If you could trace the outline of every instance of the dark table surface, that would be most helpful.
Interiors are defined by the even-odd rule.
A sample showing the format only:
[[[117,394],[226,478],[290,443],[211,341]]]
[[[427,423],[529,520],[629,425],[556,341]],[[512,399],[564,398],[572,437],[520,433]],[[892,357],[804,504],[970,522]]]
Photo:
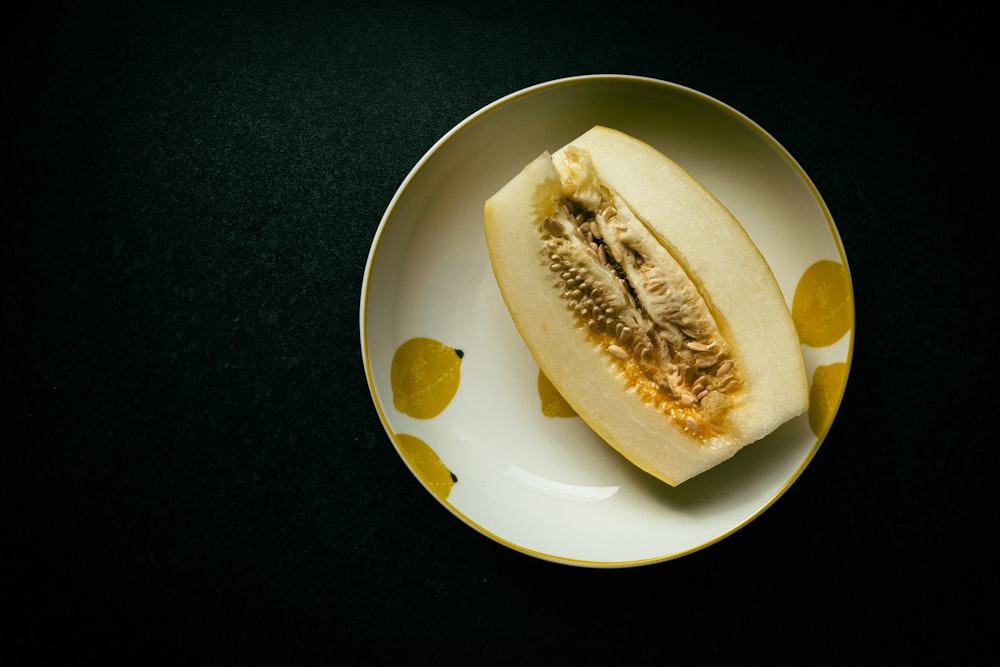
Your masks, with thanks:
[[[651,11],[623,3],[511,4],[464,8],[375,2],[106,3],[22,14],[8,24],[7,183],[4,328],[9,337],[4,408],[8,493],[4,566],[9,645],[39,659],[64,650],[71,655],[271,659],[294,662],[307,653],[333,659],[351,650],[457,662],[568,657],[577,649],[596,660],[670,662],[682,658],[877,657],[985,659],[995,652],[997,485],[990,457],[997,440],[990,419],[995,271],[988,258],[995,241],[994,167],[981,166],[998,148],[987,99],[995,63],[972,15],[870,17],[823,9],[798,19],[760,9],[736,18],[720,11]],[[812,178],[838,224],[855,283],[857,334],[851,379],[837,421],[812,464],[776,505],[739,532],[695,554],[638,568],[599,570],[548,563],[511,550],[466,527],[423,491],[392,448],[371,402],[360,353],[357,310],[368,249],[387,204],[415,162],[456,123],[501,96],[546,80],[591,73],[630,73],[688,85],[743,111],[784,145]]]

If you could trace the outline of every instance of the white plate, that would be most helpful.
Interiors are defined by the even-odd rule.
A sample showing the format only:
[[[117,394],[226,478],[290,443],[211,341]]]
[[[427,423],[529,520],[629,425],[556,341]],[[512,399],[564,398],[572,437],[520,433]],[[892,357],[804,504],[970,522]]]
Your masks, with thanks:
[[[394,446],[421,484],[458,518],[487,536],[518,551],[551,561],[594,567],[623,567],[662,561],[690,553],[718,541],[749,523],[785,492],[815,455],[834,417],[846,384],[854,340],[853,292],[839,233],[820,195],[794,159],[764,130],[730,106],[689,88],[643,77],[594,75],[550,81],[504,97],[467,118],[437,142],[412,169],[390,202],[375,236],[367,262],[360,303],[360,330],[365,369],[374,405]],[[833,278],[834,303],[812,302],[839,312],[840,325],[826,326],[826,339],[802,345],[815,394],[813,414],[799,417],[713,470],[672,488],[639,471],[602,442],[578,419],[543,416],[537,386],[538,369],[510,320],[492,274],[483,232],[483,202],[542,151],[557,149],[597,123],[643,138],[677,161],[701,181],[739,218],[770,264],[791,308],[798,283],[813,265],[835,269],[812,281],[816,299],[830,292],[816,287]],[[413,417],[395,408],[390,372],[395,354],[405,341],[419,336],[464,352],[464,357],[444,357],[458,373],[430,379],[456,385],[442,412],[432,417]],[[409,449],[410,435],[420,440],[438,470],[438,485]]]

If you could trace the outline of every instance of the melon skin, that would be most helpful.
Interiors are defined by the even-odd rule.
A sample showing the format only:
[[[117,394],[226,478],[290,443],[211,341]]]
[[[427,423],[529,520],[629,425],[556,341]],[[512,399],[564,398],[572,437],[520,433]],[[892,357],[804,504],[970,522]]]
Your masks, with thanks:
[[[766,436],[783,423],[803,413],[808,408],[808,382],[800,344],[786,302],[766,261],[740,224],[716,198],[680,166],[644,142],[612,129],[597,126],[556,152],[540,154],[484,204],[484,228],[494,276],[514,324],[543,373],[594,432],[636,466],[673,487],[733,457],[742,448]],[[670,402],[652,401],[625,379],[620,365],[595,341],[564,303],[557,275],[550,269],[546,255],[542,221],[557,211],[565,191],[558,166],[570,147],[587,153],[601,183],[618,195],[689,274],[713,313],[741,375],[741,386],[730,398],[726,413],[714,417],[709,429],[695,434],[665,408]]]

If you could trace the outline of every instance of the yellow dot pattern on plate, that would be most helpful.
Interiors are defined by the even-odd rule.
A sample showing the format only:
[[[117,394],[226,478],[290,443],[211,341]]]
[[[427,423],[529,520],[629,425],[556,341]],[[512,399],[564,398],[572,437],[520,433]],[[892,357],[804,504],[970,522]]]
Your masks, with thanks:
[[[846,268],[843,264],[829,260],[820,260],[811,265],[800,278],[793,297],[792,316],[801,342],[812,347],[823,347],[834,343],[853,327],[854,313],[849,276]]]
[[[810,389],[809,421],[812,432],[818,436],[825,432],[833,421],[846,380],[847,372],[847,363],[839,362],[830,365],[818,366],[814,371],[812,385]]]
[[[460,381],[460,368],[464,352],[430,338],[416,337],[408,340],[399,347],[393,357],[390,374],[394,405],[402,413],[418,419],[430,419],[441,413],[449,404],[457,392]]]
[[[443,501],[447,499],[453,486],[457,481],[457,477],[447,468],[438,455],[427,443],[415,436],[407,434],[396,434],[396,441],[402,456],[408,463],[416,475],[430,490],[437,497]]]
[[[558,417],[576,417],[577,413],[566,401],[543,372],[539,369],[537,383],[538,392],[541,404],[542,413],[547,417],[557,418]]]

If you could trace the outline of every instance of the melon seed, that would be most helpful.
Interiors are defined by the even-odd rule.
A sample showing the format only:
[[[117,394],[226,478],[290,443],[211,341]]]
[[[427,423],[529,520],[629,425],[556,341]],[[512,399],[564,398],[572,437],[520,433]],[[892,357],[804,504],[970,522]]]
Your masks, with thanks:
[[[554,214],[541,221],[540,231],[551,236],[544,249],[544,260],[560,277],[563,298],[584,331],[617,363],[626,364],[658,397],[649,399],[684,408],[677,418],[690,432],[701,434],[703,421],[699,414],[713,394],[723,396],[740,388],[735,362],[705,300],[680,265],[617,196],[600,185],[585,153],[567,153],[567,159],[578,159],[587,178],[564,186],[564,195]],[[713,410],[726,401],[712,400]],[[601,196],[595,204],[595,192]]]

